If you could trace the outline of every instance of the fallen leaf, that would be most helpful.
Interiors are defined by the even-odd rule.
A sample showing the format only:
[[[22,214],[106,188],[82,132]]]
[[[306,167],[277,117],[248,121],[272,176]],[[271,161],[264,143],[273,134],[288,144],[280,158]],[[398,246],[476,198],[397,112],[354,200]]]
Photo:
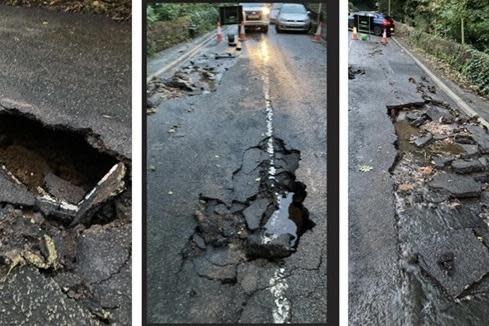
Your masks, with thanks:
[[[414,187],[414,185],[413,184],[405,183],[400,185],[399,184],[398,190],[400,191],[407,192],[411,191]]]
[[[358,168],[360,172],[368,172],[372,170],[373,168],[372,166],[366,165],[360,165]]]

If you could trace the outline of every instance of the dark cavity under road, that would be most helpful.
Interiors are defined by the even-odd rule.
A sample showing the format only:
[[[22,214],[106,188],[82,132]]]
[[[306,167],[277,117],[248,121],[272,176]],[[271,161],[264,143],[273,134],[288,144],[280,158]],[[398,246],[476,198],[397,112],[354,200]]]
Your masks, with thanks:
[[[154,114],[148,116],[148,208],[147,215],[148,253],[148,316],[150,322],[251,322],[255,323],[288,322],[326,322],[326,116],[326,50],[324,45],[312,42],[311,36],[302,34],[280,34],[270,31],[267,35],[249,33],[241,54],[235,58],[215,58],[214,53],[224,53],[224,45],[210,45],[205,54],[184,64],[177,72],[150,82],[150,95],[165,94],[159,100],[153,96]]]

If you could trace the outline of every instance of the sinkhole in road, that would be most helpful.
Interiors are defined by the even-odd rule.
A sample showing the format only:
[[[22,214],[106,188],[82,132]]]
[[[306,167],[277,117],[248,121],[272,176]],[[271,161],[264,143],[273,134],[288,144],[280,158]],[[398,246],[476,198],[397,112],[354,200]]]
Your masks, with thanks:
[[[201,196],[200,201],[200,207],[195,214],[198,225],[196,233],[193,238],[194,244],[203,251],[208,247],[220,248],[233,244],[240,246],[249,259],[260,258],[274,259],[286,257],[295,252],[300,238],[307,230],[312,229],[315,225],[309,216],[309,212],[303,203],[307,196],[306,185],[296,180],[295,172],[299,165],[300,154],[298,150],[286,148],[284,141],[273,137],[274,155],[273,159],[275,171],[273,175],[269,175],[269,167],[273,163],[267,148],[269,143],[267,138],[255,146],[248,148],[243,155],[243,159],[241,167],[233,173],[233,191],[234,199],[230,205],[218,199]]]
[[[49,189],[56,184],[60,185],[71,186],[69,190],[77,193],[90,191],[117,161],[114,157],[98,150],[88,143],[84,132],[74,131],[62,126],[48,126],[31,116],[4,111],[0,115],[0,163],[33,192],[38,192],[40,187]]]
[[[489,149],[489,135],[476,120],[470,118],[451,108],[448,104],[432,99],[423,88],[417,87],[424,101],[388,106],[387,112],[394,126],[397,138],[394,144],[397,150],[396,159],[390,170],[394,183],[394,196],[396,227],[398,232],[399,258],[400,266],[411,266],[403,271],[408,275],[403,282],[420,288],[412,291],[421,306],[429,304],[425,300],[459,299],[477,292],[476,287],[481,284],[489,284],[489,252],[488,203],[483,198],[489,194],[487,190]],[[412,282],[412,277],[416,278],[418,282]]]
[[[14,110],[5,110],[0,112],[0,172],[13,182],[26,187],[36,198],[36,207],[47,215],[56,216],[66,223],[78,223],[85,216],[92,215],[110,199],[122,192],[125,186],[126,167],[117,156],[105,148],[97,136],[87,129],[75,129],[62,125],[47,125],[33,115]]]

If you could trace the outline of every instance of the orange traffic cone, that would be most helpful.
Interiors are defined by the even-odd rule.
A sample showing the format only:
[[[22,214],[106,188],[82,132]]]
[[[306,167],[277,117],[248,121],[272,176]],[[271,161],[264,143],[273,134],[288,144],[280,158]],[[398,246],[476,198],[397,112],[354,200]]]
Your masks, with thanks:
[[[358,40],[357,28],[355,27],[353,27],[352,38],[352,40]]]
[[[241,22],[239,34],[239,41],[244,41],[246,40],[245,31],[244,23],[242,22]]]
[[[216,40],[217,42],[221,42],[223,40],[223,36],[221,28],[220,21],[218,21],[217,24],[217,29]]]
[[[313,41],[316,42],[320,42],[321,38],[321,34],[322,24],[324,23],[319,23],[317,29],[317,30],[313,37]]]
[[[381,41],[381,42],[383,45],[387,45],[388,41],[387,40],[387,33],[385,28],[383,34]]]

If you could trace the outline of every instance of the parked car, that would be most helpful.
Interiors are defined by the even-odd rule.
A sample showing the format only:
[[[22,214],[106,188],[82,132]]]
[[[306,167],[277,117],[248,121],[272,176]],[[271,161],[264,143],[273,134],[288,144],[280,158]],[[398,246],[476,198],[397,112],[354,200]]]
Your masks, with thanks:
[[[378,36],[382,35],[385,28],[389,37],[395,31],[395,27],[394,20],[390,17],[385,14],[380,12],[370,11],[360,11],[358,12],[354,12],[350,13],[348,21],[349,28],[352,29],[354,25],[354,15],[373,17],[373,24],[371,27],[371,32]]]
[[[310,29],[311,21],[309,16],[310,12],[306,10],[305,6],[302,4],[296,4],[284,3],[281,8],[277,17],[276,28],[277,32],[279,33],[286,30],[293,31],[302,31],[306,32]]]
[[[242,7],[243,11],[243,21],[245,29],[251,29],[260,30],[265,33],[269,32],[268,31],[268,27],[270,22],[270,5],[263,3],[239,3]]]
[[[276,23],[279,12],[282,6],[282,3],[273,3],[270,14],[270,22],[271,24],[275,24]]]

